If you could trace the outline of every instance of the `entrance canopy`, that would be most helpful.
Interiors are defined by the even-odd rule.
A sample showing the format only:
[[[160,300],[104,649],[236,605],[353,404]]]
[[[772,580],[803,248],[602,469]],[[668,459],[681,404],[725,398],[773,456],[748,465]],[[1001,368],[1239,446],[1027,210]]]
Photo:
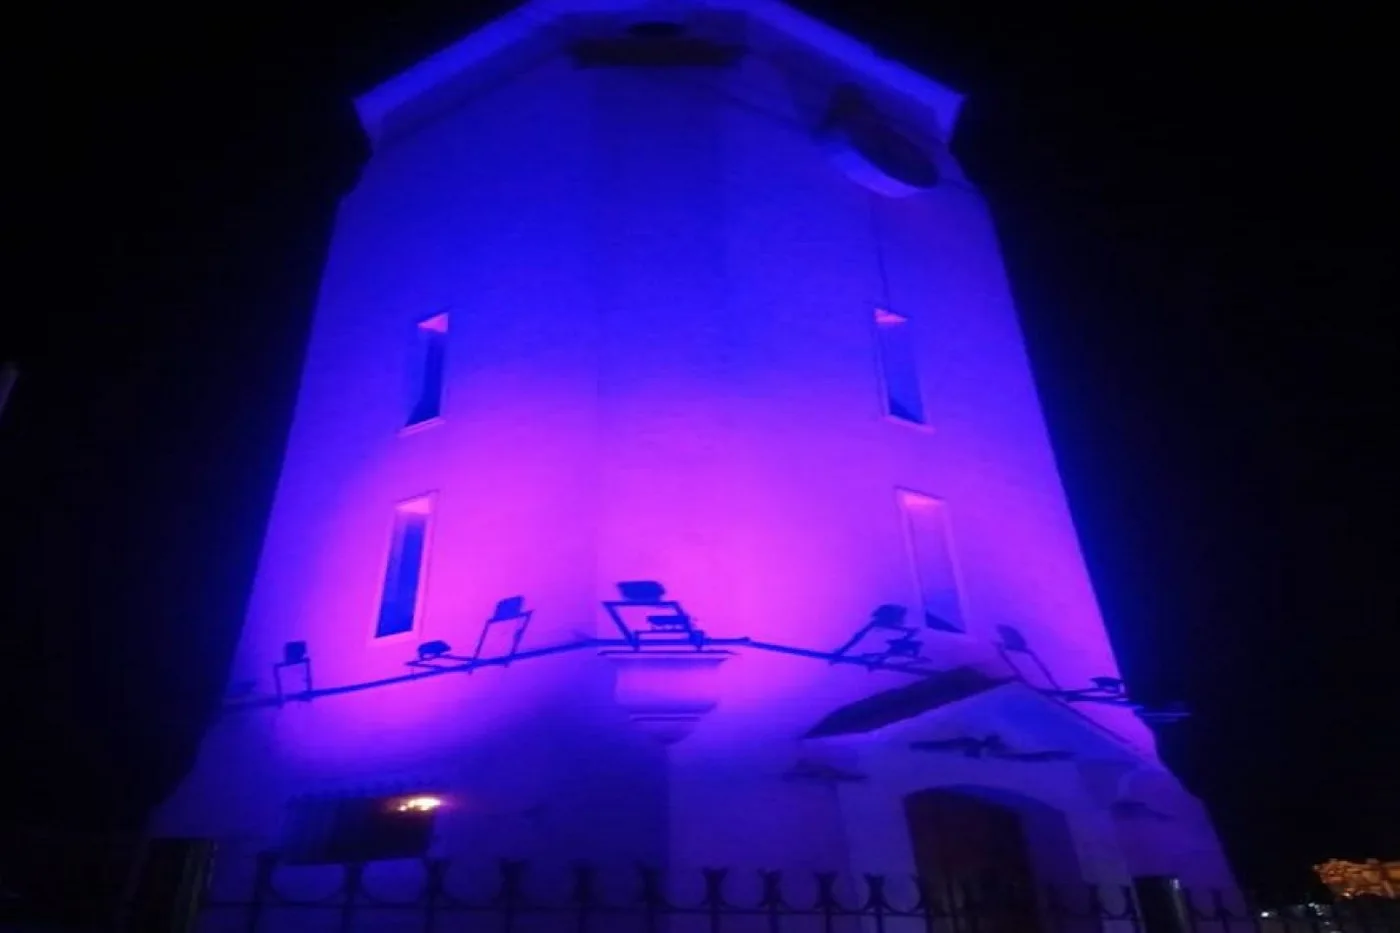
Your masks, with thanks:
[[[992,677],[970,667],[962,667],[869,696],[832,711],[806,732],[803,739],[829,741],[872,739],[930,749],[962,750],[969,755],[1037,760],[1112,761],[1135,765],[1150,765],[1141,754],[1113,733],[1060,700],[1050,697],[1018,680]]]

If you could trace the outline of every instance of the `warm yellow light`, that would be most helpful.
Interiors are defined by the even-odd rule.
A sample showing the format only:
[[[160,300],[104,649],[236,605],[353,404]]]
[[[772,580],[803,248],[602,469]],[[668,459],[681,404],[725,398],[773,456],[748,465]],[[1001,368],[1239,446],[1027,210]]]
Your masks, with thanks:
[[[1400,861],[1382,862],[1373,858],[1359,863],[1333,859],[1313,867],[1321,879],[1337,895],[1348,898],[1366,895],[1400,899]]]
[[[397,812],[429,812],[440,808],[443,804],[443,800],[435,796],[415,796],[400,800],[396,806]]]

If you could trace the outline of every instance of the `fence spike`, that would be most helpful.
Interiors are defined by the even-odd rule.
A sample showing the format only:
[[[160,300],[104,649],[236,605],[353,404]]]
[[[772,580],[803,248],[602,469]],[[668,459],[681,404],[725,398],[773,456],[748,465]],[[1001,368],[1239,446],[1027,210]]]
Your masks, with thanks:
[[[591,863],[584,861],[577,861],[572,864],[573,876],[573,888],[572,895],[575,903],[585,907],[593,906],[597,900],[596,883],[596,869]]]
[[[771,909],[776,909],[781,906],[785,906],[782,888],[782,872],[778,870],[759,870],[763,888],[761,906]]]
[[[527,866],[524,861],[517,859],[503,859],[498,863],[501,876],[501,887],[497,896],[498,902],[505,904],[512,913],[514,907],[524,900],[523,881]]]
[[[705,905],[714,908],[726,906],[723,887],[728,874],[728,869],[704,868],[702,872],[706,886]]]
[[[829,871],[822,871],[813,873],[817,888],[814,908],[822,911],[822,915],[829,918],[833,913],[840,910],[841,906],[837,900],[835,892],[837,873]]]
[[[886,877],[882,874],[865,873],[864,877],[867,884],[867,900],[865,908],[879,912],[889,908],[885,893]]]
[[[667,901],[663,889],[661,872],[653,866],[639,864],[637,867],[641,883],[641,893],[640,902],[650,909],[667,906]]]

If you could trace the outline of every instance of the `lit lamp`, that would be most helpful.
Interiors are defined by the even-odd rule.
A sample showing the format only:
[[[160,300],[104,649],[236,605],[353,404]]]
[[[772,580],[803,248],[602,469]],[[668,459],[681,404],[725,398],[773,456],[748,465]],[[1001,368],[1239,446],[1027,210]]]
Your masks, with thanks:
[[[393,808],[396,812],[405,813],[428,813],[436,810],[443,806],[444,802],[440,797],[429,795],[416,795],[399,799],[394,803]]]
[[[615,699],[636,726],[663,744],[671,744],[689,735],[719,700],[718,666],[730,657],[732,652],[704,648],[705,636],[677,601],[665,599],[665,588],[653,581],[636,581],[617,584],[621,599],[602,603],[630,647],[605,650],[600,655],[615,665]],[[645,627],[633,628],[625,619],[639,616]]]

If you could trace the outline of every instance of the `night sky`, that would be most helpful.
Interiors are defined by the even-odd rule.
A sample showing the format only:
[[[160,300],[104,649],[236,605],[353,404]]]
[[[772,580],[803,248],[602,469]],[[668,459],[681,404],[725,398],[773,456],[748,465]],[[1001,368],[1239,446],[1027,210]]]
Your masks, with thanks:
[[[888,3],[805,1],[798,6],[969,94],[955,150],[995,212],[1057,453],[1088,560],[1130,687],[1149,700],[1185,699],[1196,718],[1163,733],[1163,754],[1212,809],[1244,878],[1257,885],[1296,881],[1321,857],[1400,857],[1400,782],[1385,762],[1400,759],[1393,462],[1393,255],[1382,250],[1395,160],[1384,147],[1394,106],[1382,100],[1382,30],[1330,14],[1271,12],[1239,24],[1220,13],[1149,9],[1083,21],[992,3],[919,17]],[[55,10],[9,32],[6,199],[11,283],[0,316],[0,357],[18,361],[22,377],[0,423],[5,761],[13,780],[5,822],[114,829],[132,825],[181,775],[220,696],[273,491],[334,208],[367,154],[349,100],[506,8],[499,3],[315,2],[271,15],[238,5]]]

